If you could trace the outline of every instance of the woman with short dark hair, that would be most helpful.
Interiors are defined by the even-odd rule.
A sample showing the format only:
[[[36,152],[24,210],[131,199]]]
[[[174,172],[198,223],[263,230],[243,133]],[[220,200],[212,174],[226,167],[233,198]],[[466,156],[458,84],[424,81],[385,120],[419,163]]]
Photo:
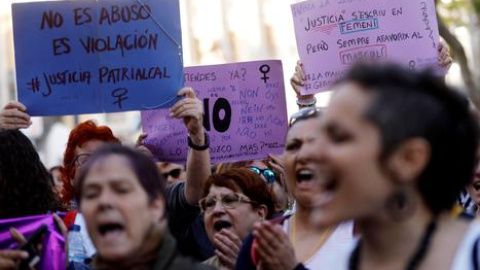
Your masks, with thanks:
[[[103,146],[93,154],[82,169],[75,187],[77,200],[86,222],[89,234],[97,250],[93,265],[95,269],[196,269],[210,269],[206,266],[196,264],[178,254],[176,241],[167,229],[165,194],[165,181],[160,174],[153,161],[145,155],[135,150],[117,144]]]
[[[327,269],[440,269],[458,270],[477,269],[480,264],[480,224],[452,217],[449,212],[462,188],[470,182],[474,171],[478,141],[478,126],[469,109],[467,100],[445,85],[443,81],[426,72],[418,73],[390,64],[380,65],[359,65],[353,68],[335,88],[335,93],[323,118],[322,131],[325,135],[324,147],[319,148],[319,167],[323,175],[322,188],[317,197],[312,221],[319,226],[326,226],[346,220],[354,219],[361,229],[361,238],[351,249],[339,253],[335,265],[326,265]]]

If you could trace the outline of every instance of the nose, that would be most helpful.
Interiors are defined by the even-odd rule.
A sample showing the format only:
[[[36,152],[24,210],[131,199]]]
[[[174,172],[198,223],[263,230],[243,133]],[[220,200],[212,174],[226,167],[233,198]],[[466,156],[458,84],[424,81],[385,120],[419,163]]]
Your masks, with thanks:
[[[212,215],[220,215],[224,213],[225,213],[225,209],[221,202],[222,201],[216,201],[215,205],[211,212]]]
[[[114,204],[114,199],[111,193],[107,191],[103,191],[100,195],[98,199],[98,206],[100,210],[111,209]]]

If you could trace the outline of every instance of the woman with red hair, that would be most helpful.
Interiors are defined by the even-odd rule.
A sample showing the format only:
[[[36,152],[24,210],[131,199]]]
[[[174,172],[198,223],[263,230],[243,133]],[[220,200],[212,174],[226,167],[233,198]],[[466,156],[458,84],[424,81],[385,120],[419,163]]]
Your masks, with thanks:
[[[71,131],[69,137],[64,155],[63,166],[61,169],[61,175],[64,186],[62,193],[62,198],[64,202],[69,204],[75,209],[75,203],[72,204],[72,200],[74,196],[73,182],[79,172],[82,165],[86,163],[91,154],[102,145],[105,143],[115,143],[120,144],[120,140],[114,136],[110,128],[106,126],[97,126],[91,119],[78,125]]]

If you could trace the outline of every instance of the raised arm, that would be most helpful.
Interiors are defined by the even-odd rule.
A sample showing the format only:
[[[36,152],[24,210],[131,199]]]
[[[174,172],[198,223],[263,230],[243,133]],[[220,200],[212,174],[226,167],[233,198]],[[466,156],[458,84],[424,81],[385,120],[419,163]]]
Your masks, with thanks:
[[[291,77],[290,82],[292,87],[296,94],[297,100],[297,104],[299,107],[299,109],[306,107],[315,106],[317,101],[314,95],[313,94],[307,95],[301,95],[300,90],[301,92],[301,87],[305,86],[306,78],[305,73],[303,68],[303,64],[301,61],[297,61],[297,62],[294,75]]]
[[[192,205],[196,205],[201,198],[202,194],[202,189],[204,181],[211,175],[210,162],[210,156],[208,135],[206,133],[203,127],[203,106],[201,101],[197,98],[193,89],[188,87],[181,89],[178,93],[179,96],[185,96],[185,98],[177,102],[170,110],[172,117],[178,118],[182,118],[188,131],[189,141],[189,150],[187,158],[186,171],[187,177],[185,191],[187,202]]]

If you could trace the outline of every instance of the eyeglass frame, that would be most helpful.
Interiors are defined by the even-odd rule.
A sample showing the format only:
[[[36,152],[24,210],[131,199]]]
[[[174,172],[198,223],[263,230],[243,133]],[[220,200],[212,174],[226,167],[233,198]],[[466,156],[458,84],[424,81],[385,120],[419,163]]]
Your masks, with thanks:
[[[296,123],[299,121],[310,119],[319,116],[322,112],[322,108],[318,107],[307,107],[301,109],[290,116],[289,121],[289,127],[291,127]]]
[[[267,184],[273,184],[276,180],[276,173],[272,170],[268,168],[262,169],[258,167],[254,166],[249,166],[249,169],[259,175],[262,176]],[[272,177],[271,175],[265,175],[265,172],[270,172],[272,173]]]
[[[220,204],[223,209],[233,209],[237,207],[240,203],[248,203],[252,204],[259,205],[259,203],[253,200],[252,200],[247,196],[241,193],[233,193],[234,196],[238,196],[237,201],[231,205],[224,204],[223,199],[224,198],[231,195],[233,194],[222,195],[220,199]],[[208,196],[206,197],[201,199],[198,204],[203,214],[204,213],[211,213],[215,208],[219,200],[217,200],[218,196]],[[216,199],[214,200],[215,204],[210,208],[212,209],[205,208],[207,207],[202,206],[204,202],[208,199],[212,198],[213,197]]]
[[[72,165],[77,169],[82,167],[83,165],[87,163],[89,159],[92,154],[88,153],[82,153],[84,154],[80,154],[76,156],[75,157],[73,161],[72,160]],[[79,158],[81,157],[85,157],[81,163],[80,164]]]

